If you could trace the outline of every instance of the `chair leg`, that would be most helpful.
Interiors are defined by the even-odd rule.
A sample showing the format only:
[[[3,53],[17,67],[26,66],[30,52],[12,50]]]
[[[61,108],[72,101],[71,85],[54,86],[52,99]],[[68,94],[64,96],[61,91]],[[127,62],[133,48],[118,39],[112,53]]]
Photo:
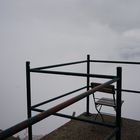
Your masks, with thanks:
[[[97,112],[98,112],[95,117],[95,121],[97,118],[99,114],[101,118],[104,123],[104,119],[101,113],[100,112],[100,111],[102,107],[102,106],[101,104],[99,109],[98,110],[98,106],[95,106]]]

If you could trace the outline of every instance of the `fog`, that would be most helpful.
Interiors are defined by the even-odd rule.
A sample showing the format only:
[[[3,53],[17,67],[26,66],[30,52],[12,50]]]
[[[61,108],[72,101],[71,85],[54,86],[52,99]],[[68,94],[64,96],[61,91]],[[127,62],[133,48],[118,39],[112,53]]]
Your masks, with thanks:
[[[0,129],[5,129],[17,123],[26,119],[26,84],[25,61],[31,61],[31,67],[43,66],[61,63],[86,59],[86,55],[90,54],[92,59],[120,60],[129,61],[140,61],[140,21],[139,16],[140,10],[139,6],[140,2],[136,0],[110,0],[106,1],[102,0],[53,0],[4,0],[0,0],[0,63],[1,67],[0,74]],[[33,104],[64,93],[84,85],[85,83],[85,79],[75,78],[61,76],[39,75],[33,75],[32,83],[33,85],[33,96],[32,94]],[[129,118],[140,120],[140,114],[136,109],[139,105],[139,95],[133,94],[122,95],[126,103],[124,104],[122,116]],[[140,77],[139,76],[139,66],[123,66],[123,74],[124,78],[123,83],[124,88],[127,88],[140,90],[138,85]],[[55,117],[48,118],[48,121],[42,122],[34,126],[34,133],[38,134],[42,134],[50,132],[56,127],[64,123],[66,119]],[[112,74],[116,73],[116,65],[95,65],[94,68],[96,73]],[[78,113],[83,112],[85,107],[80,106],[86,104],[84,100],[72,107],[68,108],[66,112],[70,114],[74,111]],[[81,72],[85,72],[84,66],[76,66],[66,70],[71,70]],[[95,107],[91,107],[91,111],[93,112]],[[131,103],[135,101],[135,106]]]

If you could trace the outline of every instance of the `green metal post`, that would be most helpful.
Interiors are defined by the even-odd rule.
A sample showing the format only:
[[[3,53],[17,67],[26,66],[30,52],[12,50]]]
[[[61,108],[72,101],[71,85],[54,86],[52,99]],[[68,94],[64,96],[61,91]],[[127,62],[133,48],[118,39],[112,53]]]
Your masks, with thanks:
[[[90,74],[90,55],[87,55],[87,74]],[[89,103],[90,105],[89,101],[89,97],[88,95],[86,99],[87,99],[86,112],[88,116],[89,114]],[[89,90],[90,82],[90,76],[87,76],[87,92]]]
[[[117,76],[119,79],[117,82],[117,98],[116,96],[117,102],[116,117],[116,125],[119,130],[117,131],[116,136],[116,140],[121,140],[121,100],[122,102],[121,96],[122,82],[122,68],[121,67],[117,67]]]
[[[30,62],[26,62],[26,84],[27,88],[26,86],[27,90],[27,115],[28,119],[32,117],[31,112],[31,90],[30,75]],[[31,140],[32,140],[32,126],[28,126],[28,139]]]

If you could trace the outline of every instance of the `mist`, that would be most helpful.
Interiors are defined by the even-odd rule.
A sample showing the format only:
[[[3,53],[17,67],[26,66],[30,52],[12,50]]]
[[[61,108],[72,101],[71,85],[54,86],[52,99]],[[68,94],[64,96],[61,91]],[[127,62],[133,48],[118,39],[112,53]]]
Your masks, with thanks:
[[[86,59],[86,55],[90,54],[92,59],[120,60],[129,61],[140,61],[140,21],[139,16],[140,10],[139,6],[140,2],[136,0],[131,1],[131,0],[122,1],[110,0],[106,1],[100,0],[89,1],[81,0],[40,0],[42,1],[34,0],[0,0],[0,63],[1,67],[0,74],[0,109],[1,113],[0,118],[0,129],[5,129],[17,123],[26,119],[26,80],[25,61],[31,61],[31,67],[43,66],[61,63]],[[67,92],[84,84],[84,79],[77,79],[61,77],[38,75],[32,81],[33,85],[35,85],[33,97],[33,103],[35,103],[61,94],[66,91]],[[132,96],[128,94],[124,97],[127,102],[124,106],[124,111],[123,116],[134,119],[140,120],[140,113],[135,111],[135,106],[131,106],[132,101],[136,103],[136,106],[139,106],[139,95]],[[124,77],[126,80],[131,72],[130,79],[133,81],[124,80],[124,87],[136,88],[138,90],[139,76],[139,67],[129,67],[124,66]],[[63,124],[67,120],[56,117],[52,117],[51,121],[48,120],[42,127],[43,121],[35,126],[35,133],[42,134],[52,131],[55,127]],[[115,72],[115,66],[104,66],[104,72],[109,73]],[[57,86],[52,90],[52,86],[57,83],[61,79],[65,86],[61,85]],[[86,70],[82,67],[71,68],[79,72]],[[86,102],[82,101],[76,108],[82,112],[81,104]],[[67,111],[70,115],[74,111],[73,107]],[[95,72],[100,72],[100,67],[97,66]],[[49,82],[44,83],[45,78],[50,78]],[[38,126],[39,124],[41,126],[42,130]],[[37,78],[38,82],[35,82]]]

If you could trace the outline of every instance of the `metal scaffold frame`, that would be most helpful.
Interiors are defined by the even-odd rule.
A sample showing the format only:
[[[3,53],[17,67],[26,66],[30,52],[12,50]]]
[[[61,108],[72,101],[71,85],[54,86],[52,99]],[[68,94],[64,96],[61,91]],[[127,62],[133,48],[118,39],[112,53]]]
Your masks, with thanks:
[[[116,75],[109,75],[91,74],[90,71],[91,63],[106,63],[133,64],[140,64],[139,62],[135,62],[115,61],[93,60],[90,59],[90,55],[87,55],[87,59],[82,61],[73,62],[67,63],[48,66],[43,67],[31,68],[30,67],[30,62],[26,62],[26,76],[27,96],[27,112],[28,118],[22,122],[5,130],[1,132],[0,133],[0,140],[5,139],[28,127],[28,134],[29,140],[32,140],[32,125],[52,115],[78,120],[95,124],[102,125],[113,128],[113,131],[104,139],[109,140],[115,136],[117,140],[121,140],[121,98],[122,94],[121,93],[122,91],[140,93],[140,91],[138,91],[122,89],[122,68],[117,66],[117,70]],[[107,85],[112,84],[116,83],[117,98],[116,99],[117,104],[116,111],[116,122],[114,123],[110,123],[94,120],[87,120],[65,114],[57,113],[59,111],[79,101],[84,98],[86,98],[86,112],[88,116],[89,114],[89,99],[90,95],[102,88],[103,88]],[[32,107],[31,102],[31,73],[38,73],[51,74],[62,75],[80,77],[85,77],[86,79],[86,86],[80,88],[64,94],[53,98],[34,105]],[[71,65],[80,64],[84,64],[82,63],[86,63],[87,69],[86,67],[87,71],[88,72],[84,73],[69,72],[48,70],[48,69],[53,68]],[[71,98],[66,101],[46,110],[39,109],[40,106],[56,100],[76,92],[79,91],[84,90],[82,89],[86,89],[86,91],[76,96]],[[92,89],[90,89],[90,78],[98,78],[109,79],[108,81]],[[31,111],[34,111],[41,112],[33,117]]]

